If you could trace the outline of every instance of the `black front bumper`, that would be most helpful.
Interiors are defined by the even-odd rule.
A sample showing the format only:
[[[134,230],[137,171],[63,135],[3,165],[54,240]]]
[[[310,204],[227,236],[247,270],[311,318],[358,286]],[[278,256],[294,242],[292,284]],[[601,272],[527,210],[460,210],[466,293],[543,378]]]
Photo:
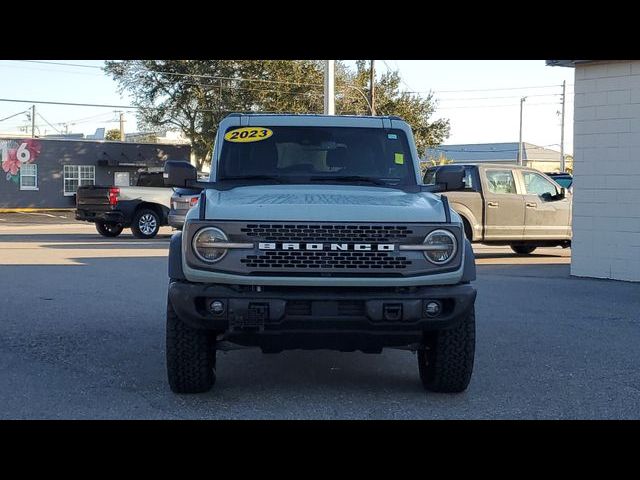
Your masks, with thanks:
[[[243,345],[259,346],[265,350],[278,350],[296,348],[328,348],[340,350],[377,350],[386,346],[406,346],[420,341],[424,331],[454,327],[473,307],[476,296],[476,289],[470,284],[432,287],[390,288],[342,288],[264,287],[262,291],[234,286],[201,284],[175,280],[169,286],[169,300],[178,316],[192,327],[212,330],[224,335],[224,339]],[[443,308],[437,316],[428,316],[425,307],[429,300],[437,300]],[[209,305],[216,300],[222,303],[224,311],[218,314],[212,312]]]

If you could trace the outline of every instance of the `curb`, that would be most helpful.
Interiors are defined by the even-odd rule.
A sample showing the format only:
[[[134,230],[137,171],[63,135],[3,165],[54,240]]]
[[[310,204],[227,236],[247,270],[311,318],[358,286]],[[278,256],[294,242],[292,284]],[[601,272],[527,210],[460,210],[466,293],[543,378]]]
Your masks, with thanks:
[[[70,208],[71,209],[53,208],[26,208],[4,209],[0,208],[0,213],[28,213],[51,212],[72,212],[76,209]]]

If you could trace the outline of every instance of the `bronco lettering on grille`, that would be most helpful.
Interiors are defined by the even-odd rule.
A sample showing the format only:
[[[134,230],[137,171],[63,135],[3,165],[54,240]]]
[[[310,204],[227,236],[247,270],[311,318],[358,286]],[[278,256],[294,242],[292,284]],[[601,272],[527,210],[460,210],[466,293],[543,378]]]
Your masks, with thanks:
[[[395,244],[381,244],[359,243],[352,244],[348,243],[307,243],[285,242],[258,242],[258,249],[263,250],[301,250],[320,251],[324,250],[339,251],[395,251]]]

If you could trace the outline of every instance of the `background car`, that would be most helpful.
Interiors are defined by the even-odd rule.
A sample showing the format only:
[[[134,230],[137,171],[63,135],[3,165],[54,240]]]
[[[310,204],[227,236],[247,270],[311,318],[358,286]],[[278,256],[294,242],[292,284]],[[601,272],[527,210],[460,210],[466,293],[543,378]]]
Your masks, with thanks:
[[[565,188],[572,193],[573,191],[572,185],[573,179],[572,175],[570,173],[562,172],[557,172],[553,173],[546,173],[546,175],[553,179],[557,183],[561,186]]]
[[[177,229],[181,230],[185,221],[185,217],[190,208],[197,205],[200,193],[200,190],[187,188],[174,188],[174,193],[172,194],[170,203],[171,207],[168,216],[168,221],[169,225]]]

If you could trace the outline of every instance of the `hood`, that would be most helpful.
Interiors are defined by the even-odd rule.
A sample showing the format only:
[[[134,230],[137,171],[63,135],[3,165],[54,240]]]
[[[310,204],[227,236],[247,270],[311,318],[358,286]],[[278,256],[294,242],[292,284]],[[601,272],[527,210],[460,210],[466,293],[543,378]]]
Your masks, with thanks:
[[[444,206],[438,196],[427,192],[415,193],[407,193],[397,189],[378,187],[343,185],[270,185],[244,186],[225,191],[207,190],[206,219],[225,220],[344,222],[445,222]]]

